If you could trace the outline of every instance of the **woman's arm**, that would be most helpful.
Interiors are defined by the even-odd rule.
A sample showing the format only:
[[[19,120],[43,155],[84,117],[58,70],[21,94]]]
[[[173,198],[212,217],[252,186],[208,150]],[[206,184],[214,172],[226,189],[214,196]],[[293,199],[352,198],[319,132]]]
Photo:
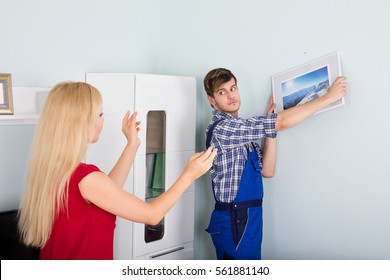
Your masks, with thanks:
[[[118,186],[122,188],[126,180],[134,161],[135,155],[137,151],[140,144],[140,140],[138,136],[140,122],[136,121],[137,113],[136,112],[130,116],[129,110],[125,115],[122,121],[122,131],[125,135],[127,139],[127,144],[124,149],[120,157],[115,165],[108,175],[111,179],[115,181]]]
[[[208,150],[196,154],[190,158],[182,174],[172,186],[165,192],[150,203],[144,201],[118,187],[112,179],[101,172],[95,172],[91,173],[82,179],[79,186],[82,196],[88,201],[105,210],[113,214],[132,221],[153,225],[157,224],[166,214],[178,200],[185,190],[189,187],[192,182],[201,176],[211,168],[213,160],[217,151],[210,148]]]

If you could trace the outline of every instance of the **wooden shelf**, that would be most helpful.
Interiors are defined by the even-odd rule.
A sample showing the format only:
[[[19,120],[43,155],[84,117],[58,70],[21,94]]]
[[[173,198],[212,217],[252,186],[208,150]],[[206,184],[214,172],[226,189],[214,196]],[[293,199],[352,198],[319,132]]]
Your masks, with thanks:
[[[48,88],[24,87],[12,87],[13,96],[14,110],[14,115],[0,115],[0,126],[7,125],[33,125],[37,124],[39,117],[39,113],[50,89]]]
[[[38,114],[18,114],[16,115],[1,115],[0,118],[0,125],[33,125],[37,124],[37,123],[39,116]]]

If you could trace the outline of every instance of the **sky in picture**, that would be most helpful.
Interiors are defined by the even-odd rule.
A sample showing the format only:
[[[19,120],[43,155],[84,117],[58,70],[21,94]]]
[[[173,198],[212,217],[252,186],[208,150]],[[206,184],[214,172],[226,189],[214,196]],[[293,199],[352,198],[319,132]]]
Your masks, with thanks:
[[[328,75],[327,66],[325,66],[321,68],[316,70],[283,82],[281,86],[282,86],[282,90],[283,96],[287,96],[296,92],[300,90],[301,89],[309,87],[313,85],[316,85],[328,79]]]

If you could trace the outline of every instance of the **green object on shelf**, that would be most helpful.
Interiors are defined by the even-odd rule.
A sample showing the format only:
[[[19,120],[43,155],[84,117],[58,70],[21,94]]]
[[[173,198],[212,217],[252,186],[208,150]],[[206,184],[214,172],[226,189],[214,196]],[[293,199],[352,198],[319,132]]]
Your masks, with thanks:
[[[154,159],[153,170],[151,184],[152,191],[155,190],[164,190],[164,154],[162,153],[156,153]]]

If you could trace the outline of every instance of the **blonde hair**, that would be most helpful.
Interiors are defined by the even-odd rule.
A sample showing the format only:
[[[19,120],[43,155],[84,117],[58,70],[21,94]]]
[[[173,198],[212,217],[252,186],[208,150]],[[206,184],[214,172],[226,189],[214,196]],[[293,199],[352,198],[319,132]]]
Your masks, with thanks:
[[[46,101],[37,126],[28,167],[24,190],[18,214],[18,227],[23,242],[27,245],[37,247],[43,247],[49,239],[54,221],[60,211],[67,208],[67,199],[69,179],[74,171],[85,155],[93,130],[93,125],[97,120],[101,111],[102,99],[98,90],[89,84],[81,82],[64,82],[56,85],[50,92]]]

